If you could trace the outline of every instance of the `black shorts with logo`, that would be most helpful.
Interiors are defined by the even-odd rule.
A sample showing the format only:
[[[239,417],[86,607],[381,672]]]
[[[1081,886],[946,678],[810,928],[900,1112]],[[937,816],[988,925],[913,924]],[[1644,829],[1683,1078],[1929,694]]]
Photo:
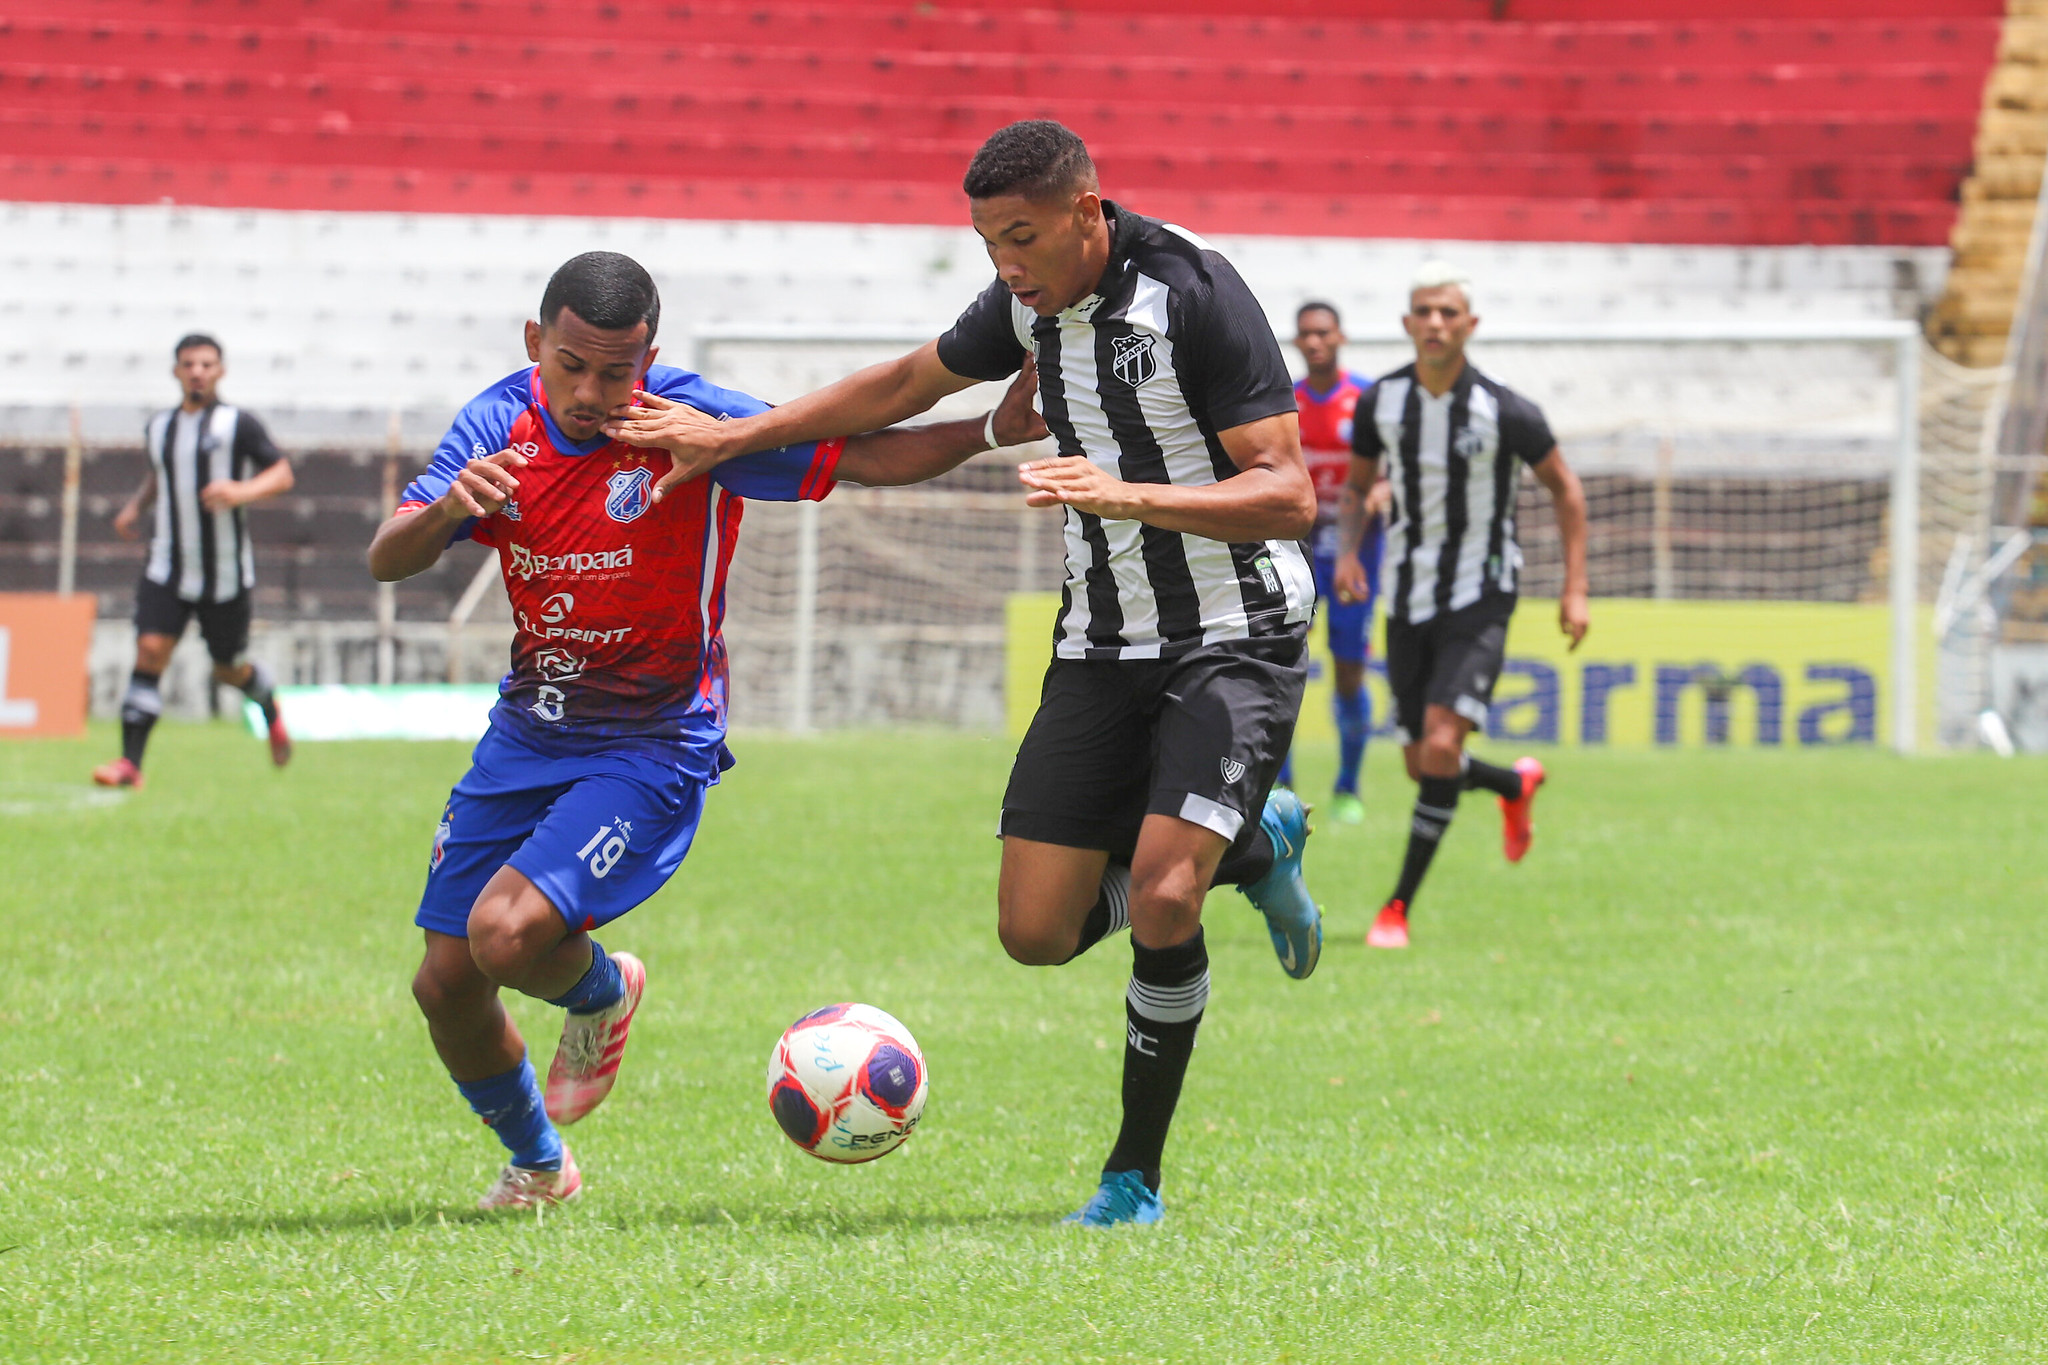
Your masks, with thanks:
[[[173,588],[156,583],[145,576],[138,584],[134,620],[138,634],[158,634],[180,639],[195,614],[198,618],[201,632],[213,662],[224,665],[236,663],[247,648],[252,616],[251,597],[246,591],[225,602],[193,602],[180,597]]]
[[[1507,626],[1516,604],[1515,595],[1491,592],[1465,608],[1441,613],[1417,625],[1391,618],[1386,625],[1386,664],[1388,685],[1395,704],[1396,742],[1404,745],[1421,739],[1426,706],[1443,705],[1484,729],[1495,684],[1504,662]]]
[[[1284,636],[1223,642],[1163,660],[1053,660],[1044,678],[1039,708],[1019,749],[1003,802],[1001,834],[1070,847],[1105,850],[1120,861],[1131,859],[1145,815],[1164,814],[1197,823],[1234,842],[1250,835],[1292,740],[1307,675],[1306,625]]]

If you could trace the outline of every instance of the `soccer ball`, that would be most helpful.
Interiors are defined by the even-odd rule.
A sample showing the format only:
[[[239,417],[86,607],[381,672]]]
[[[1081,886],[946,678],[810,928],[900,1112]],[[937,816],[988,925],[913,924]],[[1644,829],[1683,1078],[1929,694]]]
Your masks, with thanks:
[[[928,1073],[923,1055],[909,1031],[889,1013],[865,1004],[843,1003],[813,1011],[793,1023],[776,1043],[767,1068],[767,1091],[770,1110],[783,1132],[804,1151],[834,1163],[860,1163],[885,1155],[906,1140],[919,1121],[927,1096]]]

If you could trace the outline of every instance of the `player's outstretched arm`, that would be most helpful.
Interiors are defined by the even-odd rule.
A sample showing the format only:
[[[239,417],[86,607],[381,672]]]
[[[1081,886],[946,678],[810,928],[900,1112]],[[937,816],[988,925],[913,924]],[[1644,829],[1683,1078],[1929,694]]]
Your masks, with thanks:
[[[1564,582],[1559,601],[1560,630],[1571,639],[1571,649],[1576,649],[1589,629],[1589,578],[1587,566],[1587,510],[1583,487],[1576,473],[1568,467],[1559,449],[1553,446],[1547,455],[1533,466],[1533,473],[1550,493],[1560,534],[1564,560]]]
[[[1318,503],[1300,448],[1297,413],[1289,412],[1259,419],[1218,433],[1218,439],[1239,472],[1206,487],[1124,482],[1082,457],[1056,457],[1019,466],[1019,478],[1027,490],[1026,502],[1033,507],[1069,506],[1111,520],[1135,520],[1164,529],[1230,542],[1304,538],[1312,530]]]
[[[940,399],[978,382],[953,373],[939,360],[936,340],[904,356],[869,367],[789,403],[749,417],[719,421],[693,408],[652,395],[636,392],[636,405],[617,409],[604,429],[609,436],[634,446],[668,450],[673,466],[654,491],[657,501],[672,485],[692,480],[725,461],[761,451],[862,432],[876,432],[930,409]]]
[[[985,418],[876,431],[849,438],[837,467],[837,479],[869,487],[900,486],[937,478],[982,451],[1026,444],[1043,438],[1048,432],[1032,401],[1037,389],[1034,361],[1027,359],[997,408]]]
[[[399,512],[379,527],[368,550],[368,564],[375,580],[392,583],[416,575],[436,564],[465,520],[492,517],[516,496],[519,484],[513,471],[529,463],[525,456],[508,449],[493,455],[470,459],[440,496],[427,506]]]

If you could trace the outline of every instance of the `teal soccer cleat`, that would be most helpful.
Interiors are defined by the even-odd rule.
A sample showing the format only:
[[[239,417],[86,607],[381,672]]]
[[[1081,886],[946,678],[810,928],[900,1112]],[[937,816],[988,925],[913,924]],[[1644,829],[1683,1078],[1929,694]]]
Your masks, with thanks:
[[[1278,788],[1268,798],[1260,822],[1274,849],[1274,864],[1264,878],[1238,888],[1265,916],[1276,955],[1287,974],[1296,980],[1309,978],[1318,963],[1322,939],[1321,914],[1304,883],[1301,868],[1303,850],[1308,832],[1307,811],[1296,793]]]
[[[1098,1189],[1085,1206],[1064,1218],[1062,1222],[1093,1228],[1104,1228],[1127,1224],[1148,1225],[1158,1223],[1163,1217],[1163,1203],[1159,1195],[1148,1188],[1140,1171],[1104,1172]]]

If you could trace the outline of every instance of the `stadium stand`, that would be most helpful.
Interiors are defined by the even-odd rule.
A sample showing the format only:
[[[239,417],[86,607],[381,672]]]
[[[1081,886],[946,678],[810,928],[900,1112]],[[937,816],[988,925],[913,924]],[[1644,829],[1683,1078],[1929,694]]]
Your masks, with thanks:
[[[1096,0],[1050,9],[770,0],[684,4],[631,0],[594,6],[547,0],[314,0],[290,9],[210,0],[86,0],[55,12],[20,11],[0,21],[0,121],[8,146],[0,194],[22,200],[388,210],[631,214],[702,218],[951,223],[958,215],[957,168],[985,128],[1017,116],[1059,116],[1091,139],[1110,178],[1164,212],[1222,231],[1562,241],[1938,244],[1946,235],[1999,25],[1997,0],[1840,4],[1415,4],[1133,6]]]

